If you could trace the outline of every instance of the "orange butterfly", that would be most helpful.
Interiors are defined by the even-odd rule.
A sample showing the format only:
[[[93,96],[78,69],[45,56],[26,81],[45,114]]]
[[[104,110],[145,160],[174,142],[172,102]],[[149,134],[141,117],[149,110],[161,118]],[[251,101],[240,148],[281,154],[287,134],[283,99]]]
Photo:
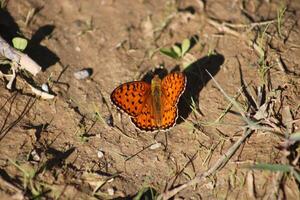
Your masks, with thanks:
[[[178,115],[177,104],[181,95],[184,92],[186,84],[186,78],[184,74],[179,72],[169,74],[161,80],[158,75],[155,75],[150,84],[142,81],[135,81],[122,84],[113,91],[111,95],[111,100],[116,106],[130,115],[132,121],[136,127],[143,131],[153,131],[169,129],[175,125]]]

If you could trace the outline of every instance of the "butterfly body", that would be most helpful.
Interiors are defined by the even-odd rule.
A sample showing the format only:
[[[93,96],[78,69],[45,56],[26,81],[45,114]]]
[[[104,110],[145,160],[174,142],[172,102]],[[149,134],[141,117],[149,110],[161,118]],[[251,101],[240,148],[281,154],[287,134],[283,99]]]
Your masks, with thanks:
[[[159,75],[155,75],[151,82],[151,86],[152,110],[152,115],[155,122],[158,126],[160,126],[162,122],[162,115],[163,111],[162,109],[163,107],[161,85],[161,79],[157,76]]]
[[[111,95],[111,99],[114,104],[119,108],[131,116],[132,121],[136,127],[143,131],[150,131],[165,130],[175,126],[178,115],[177,103],[182,93],[184,92],[186,83],[186,76],[182,73],[177,72],[169,74],[161,80],[156,74],[150,84],[146,82],[140,81],[135,81],[122,84],[113,91]]]

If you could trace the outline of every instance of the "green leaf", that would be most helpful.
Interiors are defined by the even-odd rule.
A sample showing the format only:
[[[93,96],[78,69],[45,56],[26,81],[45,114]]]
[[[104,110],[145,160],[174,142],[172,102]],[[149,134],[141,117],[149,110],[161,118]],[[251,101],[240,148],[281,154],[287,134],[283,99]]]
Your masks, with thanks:
[[[253,169],[264,170],[273,171],[290,172],[292,168],[292,167],[288,165],[278,164],[273,164],[259,163],[261,164],[256,164],[252,166],[250,166],[247,168]]]
[[[161,48],[160,51],[161,53],[170,57],[176,59],[178,58],[177,54],[172,50],[174,49],[166,48]]]
[[[28,43],[29,42],[25,39],[20,37],[14,37],[12,40],[12,41],[14,48],[15,48],[22,51],[25,49]]]
[[[149,187],[145,187],[141,189],[133,199],[134,200],[150,200],[155,199],[156,194],[157,196],[157,191],[154,189]]]
[[[184,55],[190,48],[190,40],[186,38],[186,39],[183,40],[181,47],[182,52],[182,56],[184,56]]]
[[[176,54],[178,59],[179,58],[180,58],[182,54],[181,55],[181,50],[177,45],[173,45],[172,48]]]

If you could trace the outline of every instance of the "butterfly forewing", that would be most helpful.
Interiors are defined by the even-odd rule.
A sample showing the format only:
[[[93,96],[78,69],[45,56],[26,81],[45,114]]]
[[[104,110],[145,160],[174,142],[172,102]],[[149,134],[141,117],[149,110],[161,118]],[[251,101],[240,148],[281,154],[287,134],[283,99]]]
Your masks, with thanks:
[[[151,89],[150,84],[140,81],[133,81],[135,82],[131,82],[125,83],[121,85],[114,90],[111,95],[111,99],[114,104],[121,109],[131,116],[135,117],[141,113],[145,103],[147,99],[151,92]]]
[[[175,73],[168,74],[162,81],[162,92],[165,99],[165,103],[169,104],[171,106],[176,106],[177,102],[178,102],[181,95],[184,92],[186,84],[186,78],[184,74],[179,72],[175,72]]]

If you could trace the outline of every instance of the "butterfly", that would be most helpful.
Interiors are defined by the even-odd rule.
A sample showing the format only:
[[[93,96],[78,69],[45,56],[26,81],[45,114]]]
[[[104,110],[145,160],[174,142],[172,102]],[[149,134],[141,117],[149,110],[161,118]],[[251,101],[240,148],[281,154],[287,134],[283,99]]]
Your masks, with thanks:
[[[184,92],[186,85],[186,76],[180,72],[175,72],[169,74],[162,79],[160,79],[158,75],[154,75],[153,79],[151,80],[151,84],[143,81],[135,81],[122,84],[113,90],[110,97],[113,104],[130,116],[133,123],[137,128],[143,131],[150,131],[167,130],[175,125],[178,115],[178,110],[177,105],[180,97]]]

